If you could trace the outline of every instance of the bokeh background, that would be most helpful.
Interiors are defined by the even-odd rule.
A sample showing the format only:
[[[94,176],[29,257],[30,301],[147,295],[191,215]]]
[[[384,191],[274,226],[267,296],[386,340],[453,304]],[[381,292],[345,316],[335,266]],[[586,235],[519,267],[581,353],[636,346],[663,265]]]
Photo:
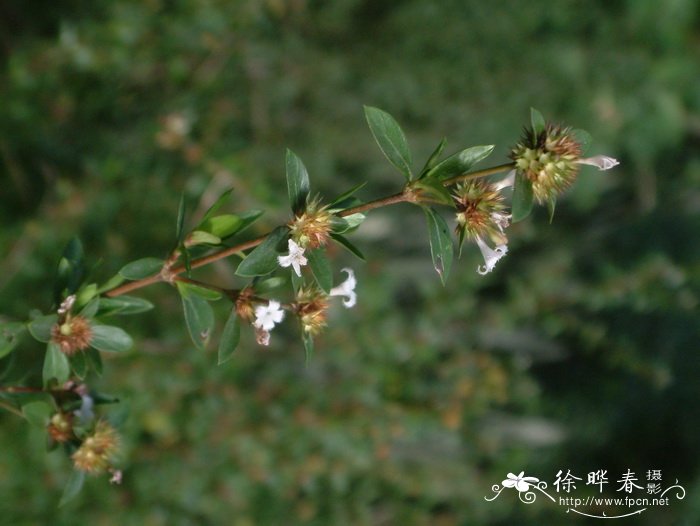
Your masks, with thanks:
[[[362,115],[363,103],[385,108],[399,120],[420,163],[444,135],[450,152],[475,144],[497,144],[489,164],[502,163],[534,106],[552,119],[587,129],[595,139],[590,152],[617,156],[622,166],[603,174],[586,168],[549,223],[545,209],[510,229],[511,252],[488,277],[477,276],[478,250],[468,247],[443,289],[432,269],[422,212],[407,205],[373,212],[353,240],[369,257],[360,265],[341,250],[332,252],[335,269],[352,263],[359,279],[357,308],[336,310],[309,366],[292,322],[274,331],[271,348],[261,349],[246,337],[233,360],[217,368],[215,344],[207,352],[195,351],[184,329],[177,294],[163,284],[142,291],[158,308],[123,324],[138,340],[133,353],[107,361],[105,377],[91,379],[92,386],[121,397],[118,412],[128,448],[123,486],[109,486],[105,478],[89,481],[80,497],[59,511],[57,504],[71,467],[60,453],[45,454],[45,435],[9,413],[0,414],[0,523],[71,525],[367,524],[372,525],[586,524],[543,498],[525,506],[510,489],[493,502],[483,500],[508,472],[529,474],[552,483],[559,468],[579,475],[607,468],[612,494],[623,471],[662,470],[665,486],[677,479],[688,490],[685,498],[621,523],[694,525],[700,523],[700,370],[698,310],[700,199],[700,3],[694,0],[507,1],[345,0],[5,0],[0,8],[0,313],[17,319],[51,307],[51,279],[62,248],[73,235],[81,236],[98,278],[104,281],[127,262],[145,256],[163,257],[171,247],[178,199],[185,191],[193,220],[227,187],[235,188],[232,210],[267,209],[251,237],[287,220],[284,150],[291,146],[306,162],[315,190],[330,197],[367,179],[359,197],[369,199],[397,191],[402,181],[375,146]],[[197,275],[235,285],[233,262],[222,262]],[[16,358],[27,366],[41,360],[42,349],[27,342]],[[221,330],[228,306],[216,305]]]

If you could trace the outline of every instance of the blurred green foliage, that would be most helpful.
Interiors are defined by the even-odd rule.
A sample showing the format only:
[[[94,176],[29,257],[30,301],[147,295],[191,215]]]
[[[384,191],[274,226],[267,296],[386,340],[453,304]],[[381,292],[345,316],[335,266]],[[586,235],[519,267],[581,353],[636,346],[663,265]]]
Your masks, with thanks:
[[[320,0],[67,0],[62,2],[9,0],[0,5],[0,313],[23,320],[31,308],[49,309],[55,264],[66,241],[78,233],[103,281],[134,258],[164,257],[172,246],[179,195],[185,191],[193,225],[222,190],[232,185],[234,210],[267,209],[251,237],[287,220],[283,149],[291,146],[309,167],[313,188],[330,197],[367,179],[360,196],[368,199],[399,190],[401,181],[376,148],[362,116],[363,103],[384,108],[401,121],[417,159],[425,159],[444,135],[450,152],[475,144],[498,144],[492,163],[502,162],[534,105],[551,118],[589,130],[595,141],[590,154],[607,153],[623,161],[613,172],[584,171],[549,226],[546,209],[510,229],[511,252],[487,278],[477,275],[478,254],[467,248],[444,289],[433,272],[422,213],[407,206],[374,212],[353,239],[369,257],[369,263],[357,268],[359,305],[351,311],[336,310],[308,368],[292,324],[274,332],[271,349],[259,349],[248,334],[230,362],[216,367],[216,349],[194,350],[184,330],[177,293],[160,284],[142,292],[158,308],[126,324],[138,343],[133,353],[105,361],[106,374],[92,384],[122,399],[111,411],[122,416],[128,449],[124,485],[110,488],[104,479],[91,480],[75,503],[55,509],[70,468],[64,456],[44,453],[45,435],[9,413],[0,414],[0,516],[3,524],[442,524],[584,524],[542,498],[528,507],[506,492],[493,503],[483,500],[510,470],[553,481],[559,468],[579,474],[606,468],[613,482],[626,470],[662,469],[668,485],[676,478],[689,492],[684,500],[644,512],[635,524],[697,524],[700,519],[698,306],[700,203],[700,4],[696,0],[531,2]],[[234,282],[235,263],[225,262],[198,274],[226,283]],[[44,350],[28,345],[12,355],[20,366],[34,364]],[[221,331],[228,308],[220,301],[216,311]],[[339,269],[347,254],[332,254]]]

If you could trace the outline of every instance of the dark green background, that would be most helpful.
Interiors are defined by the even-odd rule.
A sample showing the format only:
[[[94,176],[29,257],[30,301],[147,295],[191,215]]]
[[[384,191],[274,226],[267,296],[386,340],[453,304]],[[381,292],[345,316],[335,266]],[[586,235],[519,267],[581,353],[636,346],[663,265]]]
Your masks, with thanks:
[[[543,497],[525,506],[510,489],[492,503],[483,499],[512,470],[553,482],[559,468],[579,475],[607,468],[612,495],[622,472],[662,469],[665,487],[677,479],[688,495],[621,524],[696,524],[700,521],[698,308],[700,200],[700,4],[694,0],[552,1],[221,0],[7,1],[0,6],[0,312],[16,320],[51,307],[51,278],[63,245],[78,233],[101,281],[139,256],[163,257],[171,247],[178,199],[184,190],[194,219],[227,187],[234,187],[233,212],[262,207],[268,211],[250,235],[262,233],[288,219],[283,152],[291,146],[308,166],[314,190],[330,197],[365,180],[364,200],[399,191],[402,179],[380,155],[363,120],[363,103],[385,108],[403,125],[419,164],[446,135],[449,152],[477,143],[498,145],[488,164],[502,163],[534,106],[553,119],[589,130],[595,140],[590,152],[618,157],[622,165],[605,174],[585,168],[576,185],[560,202],[552,226],[544,209],[509,229],[510,253],[489,276],[477,276],[478,250],[468,246],[444,289],[432,269],[422,212],[407,205],[374,212],[353,239],[369,257],[360,265],[340,251],[331,252],[336,270],[351,263],[358,276],[358,307],[335,310],[308,368],[296,328],[289,320],[273,334],[271,348],[258,348],[248,335],[233,360],[217,368],[215,348],[196,352],[184,331],[177,294],[163,284],[142,291],[158,308],[124,323],[138,342],[132,354],[106,361],[106,374],[91,384],[121,397],[127,453],[123,486],[110,488],[105,478],[91,480],[75,503],[56,509],[70,466],[65,456],[44,453],[45,435],[9,413],[0,414],[0,523],[9,525],[362,524],[586,524]],[[222,262],[197,276],[236,285],[233,262]],[[167,135],[168,116],[181,116],[192,125],[184,139]],[[41,361],[43,349],[28,343],[16,352],[26,367]],[[220,331],[228,306],[217,307]]]

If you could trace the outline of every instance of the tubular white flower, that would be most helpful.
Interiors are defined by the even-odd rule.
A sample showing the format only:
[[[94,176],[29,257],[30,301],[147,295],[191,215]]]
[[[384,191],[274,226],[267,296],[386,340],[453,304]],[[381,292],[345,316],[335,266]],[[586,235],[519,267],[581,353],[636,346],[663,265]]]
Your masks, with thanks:
[[[275,325],[283,320],[285,314],[279,302],[274,300],[270,300],[267,305],[260,305],[255,308],[255,314],[256,318],[253,325],[257,328],[268,332],[273,329]]]
[[[508,187],[512,187],[514,184],[516,172],[515,168],[508,173],[508,174],[505,178],[498,182],[493,184],[494,189],[498,191],[502,190],[504,188]]]
[[[281,267],[287,267],[292,266],[296,274],[301,278],[301,266],[305,266],[307,263],[307,259],[304,255],[304,248],[301,247],[293,240],[289,238],[288,243],[289,254],[285,256],[278,256],[278,262]]]
[[[93,398],[87,394],[81,394],[81,404],[80,408],[74,411],[74,415],[78,418],[79,422],[84,425],[87,424],[93,420],[95,415],[93,411],[94,403]]]
[[[480,237],[476,237],[476,241],[480,249],[486,265],[477,267],[477,272],[482,275],[484,275],[492,271],[498,261],[508,253],[508,249],[506,244],[502,244],[495,247],[495,249],[491,249]]]
[[[347,274],[347,279],[339,285],[331,289],[329,296],[339,296],[343,297],[343,305],[347,308],[353,307],[356,303],[357,296],[354,290],[356,286],[356,281],[353,270],[349,268],[344,268],[341,270]]]
[[[619,161],[611,157],[602,155],[592,157],[579,159],[577,162],[581,164],[589,165],[597,167],[599,170],[603,171],[608,170],[618,165],[619,165]]]

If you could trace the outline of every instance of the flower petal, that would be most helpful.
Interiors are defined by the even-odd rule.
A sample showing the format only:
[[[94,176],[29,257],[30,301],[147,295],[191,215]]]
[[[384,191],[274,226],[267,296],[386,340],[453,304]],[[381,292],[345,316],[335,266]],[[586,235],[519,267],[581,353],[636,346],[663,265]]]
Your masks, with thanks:
[[[618,165],[619,165],[619,161],[611,157],[603,155],[594,156],[594,157],[578,159],[579,164],[591,165],[596,167],[602,171],[608,170]]]
[[[507,245],[503,244],[496,246],[495,249],[491,249],[480,237],[476,237],[476,241],[480,249],[486,265],[477,267],[477,272],[482,275],[484,275],[492,271],[498,261],[507,254],[508,250]]]

